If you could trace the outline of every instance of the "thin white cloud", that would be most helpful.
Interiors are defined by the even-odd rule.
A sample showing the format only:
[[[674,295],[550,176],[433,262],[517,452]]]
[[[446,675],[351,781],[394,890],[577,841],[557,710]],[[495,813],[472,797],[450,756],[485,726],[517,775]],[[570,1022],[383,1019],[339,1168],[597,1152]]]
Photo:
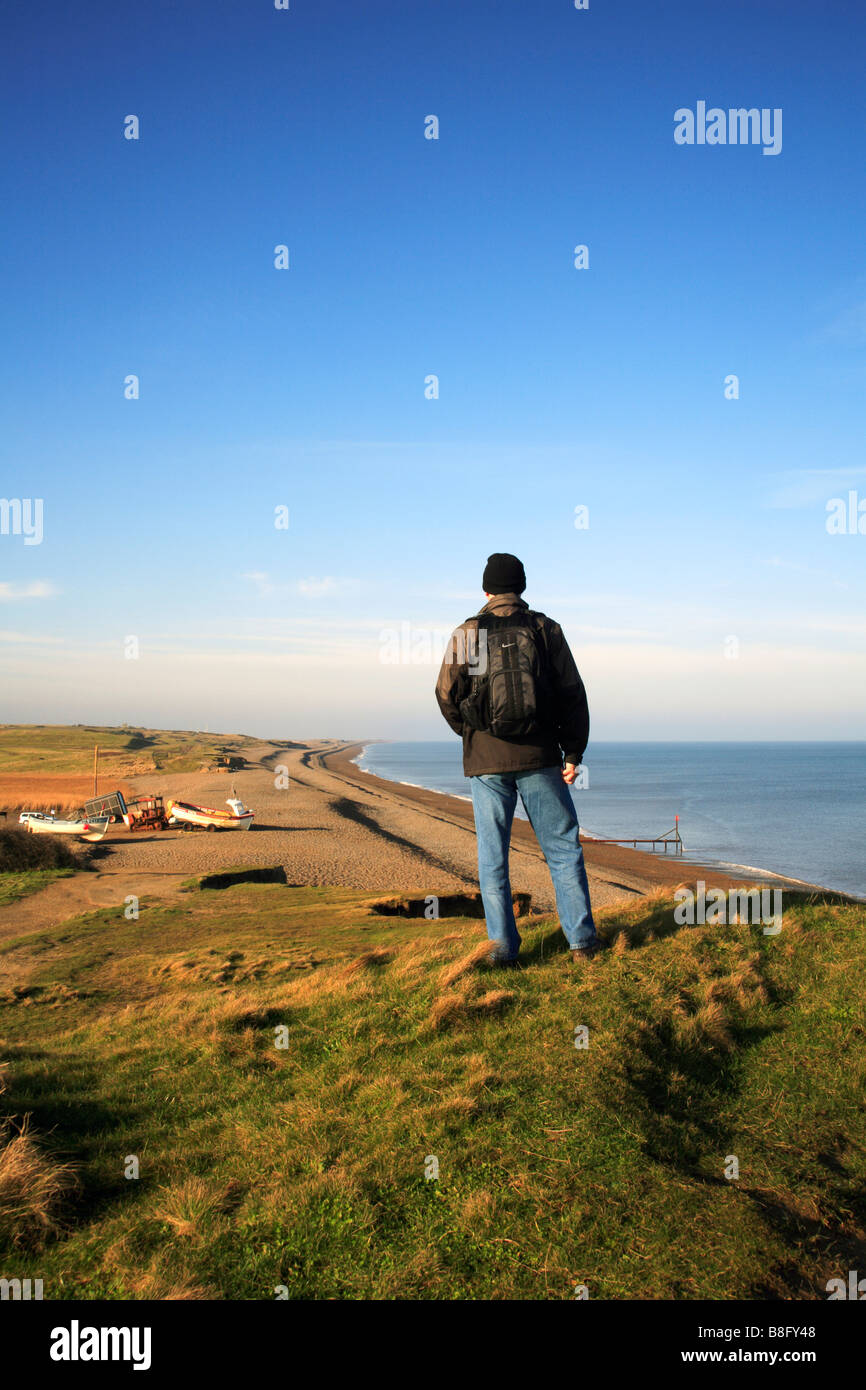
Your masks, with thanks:
[[[300,580],[297,585],[297,591],[306,597],[321,597],[338,592],[341,587],[340,583],[334,578],[330,576],[319,578],[311,578]]]
[[[20,646],[68,645],[68,639],[62,636],[28,633],[9,630],[0,630],[0,643],[7,643],[11,645]]]
[[[268,575],[264,572],[248,572],[243,574],[239,577],[254,584],[260,596],[268,596],[274,593],[275,587],[269,579]]]
[[[858,344],[866,342],[866,300],[861,300],[843,309],[826,325],[823,336],[827,339]]]
[[[0,582],[0,601],[11,602],[34,598],[50,598],[56,596],[58,591],[52,584],[46,581],[32,581],[25,584],[17,585],[7,582]]]
[[[866,621],[820,617],[816,619],[798,619],[798,625],[803,628],[824,633],[831,632],[841,634],[850,634],[866,636]]]
[[[610,627],[571,623],[569,627],[569,631],[597,637],[649,639],[665,639],[665,634],[658,630]]]
[[[797,469],[774,475],[779,479],[779,484],[769,498],[768,504],[771,509],[796,509],[826,504],[830,497],[845,491],[856,480],[866,479],[866,467],[839,467],[828,469]]]
[[[816,568],[804,565],[797,562],[786,560],[779,556],[774,556],[762,562],[773,568],[778,568],[808,575],[808,576],[826,579],[836,588],[845,589],[849,587],[844,581],[840,580],[831,572],[824,569]]]
[[[293,583],[277,583],[265,572],[244,572],[240,577],[254,585],[259,597],[286,596],[299,594],[306,598],[317,598],[345,592],[356,587],[357,580],[339,580],[333,576],[307,577]]]

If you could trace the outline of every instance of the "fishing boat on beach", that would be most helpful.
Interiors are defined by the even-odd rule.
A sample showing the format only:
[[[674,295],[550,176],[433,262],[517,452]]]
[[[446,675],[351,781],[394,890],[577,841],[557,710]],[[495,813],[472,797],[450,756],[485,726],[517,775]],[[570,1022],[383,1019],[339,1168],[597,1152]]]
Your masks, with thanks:
[[[210,831],[221,829],[236,830],[249,830],[255,813],[244,805],[239,798],[229,798],[226,804],[232,809],[228,811],[203,807],[177,800],[169,799],[166,804],[166,810],[170,820],[180,824],[187,828],[203,828]]]
[[[110,823],[110,816],[84,819],[60,819],[39,814],[29,814],[25,824],[26,830],[30,833],[44,834],[75,835],[92,842],[101,841]]]

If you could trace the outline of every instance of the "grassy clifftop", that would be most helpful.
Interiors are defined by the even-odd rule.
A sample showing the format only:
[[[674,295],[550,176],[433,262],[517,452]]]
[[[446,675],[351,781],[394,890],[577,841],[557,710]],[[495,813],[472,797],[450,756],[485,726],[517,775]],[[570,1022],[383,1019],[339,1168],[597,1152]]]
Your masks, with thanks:
[[[0,1025],[10,1041],[3,1111],[31,1119],[32,1133],[8,1129],[0,1166],[0,1265],[5,1276],[32,1274],[35,1244],[46,1297],[178,1297],[273,1298],[280,1285],[294,1298],[572,1298],[579,1284],[594,1298],[824,1298],[827,1280],[864,1265],[864,975],[866,908],[831,900],[787,899],[782,933],[766,938],[757,926],[676,927],[672,902],[662,896],[600,919],[611,949],[582,975],[567,965],[556,923],[534,919],[525,925],[525,969],[510,973],[487,966],[479,922],[380,918],[356,892],[258,884],[195,894],[170,907],[144,903],[139,921],[125,921],[122,906],[3,946]]]
[[[209,734],[193,731],[173,731],[104,726],[22,725],[1,725],[0,730],[0,778],[4,773],[55,774],[88,774],[92,769],[94,745],[99,744],[101,773],[122,777],[152,770],[194,771],[220,747],[241,750],[257,741],[242,735]]]

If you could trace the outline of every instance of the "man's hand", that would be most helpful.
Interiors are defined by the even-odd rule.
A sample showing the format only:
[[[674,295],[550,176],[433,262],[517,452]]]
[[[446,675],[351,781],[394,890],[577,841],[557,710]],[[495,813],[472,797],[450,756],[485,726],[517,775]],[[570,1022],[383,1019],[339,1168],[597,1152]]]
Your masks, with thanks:
[[[574,764],[570,763],[566,763],[562,772],[563,781],[568,785],[573,784],[576,778],[577,770]]]

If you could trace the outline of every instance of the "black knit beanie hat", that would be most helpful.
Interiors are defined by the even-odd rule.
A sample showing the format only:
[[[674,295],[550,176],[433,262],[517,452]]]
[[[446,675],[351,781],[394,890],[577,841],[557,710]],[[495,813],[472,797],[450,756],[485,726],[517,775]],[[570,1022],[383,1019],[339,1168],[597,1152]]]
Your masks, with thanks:
[[[516,556],[506,553],[494,553],[489,558],[483,574],[482,585],[484,592],[492,595],[504,593],[522,593],[526,587],[526,576],[522,562]]]

